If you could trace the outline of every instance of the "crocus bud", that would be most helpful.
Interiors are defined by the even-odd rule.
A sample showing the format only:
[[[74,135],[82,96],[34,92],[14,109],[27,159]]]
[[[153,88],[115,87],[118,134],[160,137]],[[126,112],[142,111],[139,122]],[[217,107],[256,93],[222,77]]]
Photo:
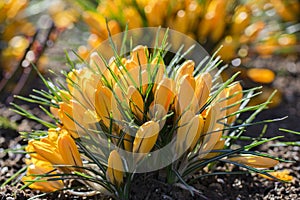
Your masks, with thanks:
[[[119,154],[116,150],[113,150],[110,154],[108,159],[108,163],[107,174],[108,178],[112,183],[117,185],[121,185],[123,181],[123,164],[121,158]]]
[[[168,111],[170,106],[174,99],[175,95],[175,83],[172,79],[166,78],[164,78],[158,85],[154,95],[154,104],[158,104],[163,107],[166,115]]]
[[[33,182],[28,187],[32,189],[39,190],[43,192],[53,192],[57,190],[62,189],[64,186],[63,182],[61,180],[53,181],[38,181],[34,182],[35,178],[36,180],[36,175],[40,175],[42,176],[54,170],[54,169],[49,162],[42,161],[38,161],[28,167],[26,176],[23,177],[22,180],[26,185],[29,182]],[[47,178],[42,178],[39,180],[44,180]],[[50,173],[53,174],[55,174],[55,172]]]
[[[250,167],[259,168],[269,168],[273,167],[279,163],[279,161],[271,158],[258,156],[250,155],[248,156],[239,156],[228,158],[228,160],[239,163],[250,166]]]
[[[149,153],[155,144],[158,137],[159,131],[159,125],[157,122],[151,121],[147,121],[149,122],[144,123],[138,130],[135,137],[133,145],[133,152],[136,153]]]
[[[193,76],[189,75],[184,75],[180,80],[178,83],[178,94],[177,98],[175,102],[175,108],[177,117],[178,116],[182,114],[185,110],[195,107],[195,106],[191,104],[196,103],[193,101],[195,89],[195,80]]]

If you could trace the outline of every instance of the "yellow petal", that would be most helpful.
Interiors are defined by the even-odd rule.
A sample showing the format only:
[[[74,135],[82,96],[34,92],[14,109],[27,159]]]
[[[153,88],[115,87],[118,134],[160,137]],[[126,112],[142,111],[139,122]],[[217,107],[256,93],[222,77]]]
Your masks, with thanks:
[[[107,174],[110,181],[114,184],[120,185],[123,181],[123,173],[124,169],[123,168],[123,164],[121,158],[119,154],[116,150],[113,150],[110,154],[108,159],[108,163]]]
[[[50,108],[49,108],[51,113],[55,118],[59,118],[58,110],[60,110],[58,108],[50,106]]]
[[[194,108],[195,107],[193,104],[194,102],[193,101],[195,89],[195,79],[190,75],[184,75],[181,79],[178,84],[178,94],[176,102],[175,100],[175,105],[176,115],[178,116],[184,112],[185,110]]]
[[[145,123],[138,129],[133,144],[133,152],[136,153],[147,153],[151,151],[151,150],[154,146],[158,137],[159,131],[160,131],[158,123],[153,121],[149,121]]]
[[[242,87],[239,82],[238,84],[233,85],[226,89],[227,93],[227,97],[229,97],[229,99],[227,99],[227,106],[231,106],[231,105],[236,103],[242,100],[243,95],[242,91]],[[241,103],[239,103],[227,109],[226,114],[227,115],[229,115],[237,111],[238,111],[239,108]],[[231,124],[236,118],[235,114],[234,116],[227,117],[227,124]]]
[[[78,166],[82,166],[82,161],[80,157],[80,155],[75,142],[71,137],[70,135],[66,134],[61,134],[58,139],[58,149],[66,165]]]
[[[129,101],[129,105],[132,111],[139,120],[142,120],[144,116],[144,102],[142,97],[138,90],[133,86],[130,86],[127,93]]]
[[[148,48],[146,46],[142,46],[140,45],[136,47],[132,50],[131,55],[133,61],[139,65],[142,66],[146,65],[148,62],[147,56],[148,52]]]
[[[179,127],[177,131],[176,146],[176,150],[178,155],[180,155],[188,149],[192,147],[191,146],[195,139],[197,135],[197,132],[199,124],[199,118],[197,115],[195,116],[192,111],[188,110],[181,116],[181,118],[178,124]]]
[[[164,78],[158,85],[154,95],[154,104],[159,104],[166,110],[164,111],[168,111],[170,106],[174,99],[175,95],[175,83],[172,79],[168,78]]]
[[[175,96],[175,83],[173,79],[167,78],[165,78],[160,81],[158,85],[154,91],[154,99],[152,103],[149,108],[149,118],[150,118],[154,121],[160,120],[159,121],[160,127],[163,127],[165,123],[165,117],[169,110],[172,103],[173,103]]]
[[[213,41],[214,42],[215,42],[221,39],[222,36],[224,32],[226,25],[225,20],[218,20],[218,23],[213,30],[212,35],[211,33],[211,38]]]
[[[247,165],[251,167],[258,168],[269,168],[273,167],[279,163],[280,162],[271,158],[264,157],[258,156],[235,156],[237,157],[232,157],[228,159],[231,161],[232,161]]]
[[[202,108],[207,101],[209,96],[212,85],[212,78],[210,74],[208,73],[204,73],[197,76],[195,82],[196,80],[195,95],[197,101],[198,99],[198,106],[196,109],[198,110]]]
[[[208,133],[212,131],[213,130],[214,130],[216,124],[218,119],[219,119],[220,108],[218,104],[216,104],[208,108],[207,112],[206,110],[206,115],[204,125],[204,133]]]
[[[112,116],[114,120],[116,125],[121,129],[122,129],[122,123],[121,123],[123,118],[120,110],[123,109],[124,109],[122,105],[125,105],[127,102],[127,100],[121,89],[118,85],[119,84],[115,84],[114,88],[114,92],[115,96],[112,96],[112,108],[111,106],[112,112]]]
[[[104,62],[97,52],[93,52],[90,56],[90,64],[89,62],[90,67],[92,67],[96,72],[99,71],[101,71],[98,73],[104,74],[107,69],[107,68]]]
[[[151,81],[154,80],[153,83],[154,81],[153,91],[155,91],[157,86],[163,79],[165,72],[166,68],[164,62],[162,58],[159,58],[157,55],[151,62],[150,66],[148,66],[148,69],[143,70],[146,71],[150,68],[151,78],[150,82]]]
[[[184,75],[190,75],[192,76],[194,71],[194,67],[195,65],[194,61],[190,60],[185,61],[182,65],[181,63],[181,65],[178,69],[176,74],[176,78],[175,79],[177,83]]]
[[[59,105],[59,111],[58,109],[59,118],[66,128],[72,131],[76,130],[75,124],[72,118],[73,118],[73,110],[71,105],[64,102],[60,102]]]
[[[36,153],[34,152],[36,152],[33,145],[32,146],[32,141],[34,140],[30,140],[28,143],[28,144],[25,149],[26,151],[26,152],[30,154],[31,160],[38,160],[47,161],[47,162],[49,161],[40,155]]]
[[[106,23],[105,19],[100,13],[89,11],[85,11],[83,14],[83,18],[86,23],[88,24],[91,29],[92,32],[94,33],[98,33],[103,34],[104,37],[107,36],[107,32],[105,28],[106,28]]]
[[[64,164],[64,162],[56,146],[51,146],[51,145],[41,141],[30,141],[31,144],[34,149],[35,152],[42,157],[48,161],[53,164]]]
[[[78,131],[81,131],[81,127],[77,124],[83,125],[84,123],[83,119],[85,118],[83,117],[85,110],[81,104],[74,100],[70,100],[70,103],[61,102],[59,103],[60,109],[58,110],[59,118],[66,129],[71,133],[74,138],[78,138]]]
[[[67,103],[69,103],[69,102],[72,98],[72,97],[68,91],[64,90],[59,90],[58,94],[57,92],[58,96],[62,99],[60,100]]]
[[[131,151],[132,149],[132,142],[128,141],[129,140],[133,139],[132,138],[129,134],[125,133],[124,138],[124,149],[127,151]]]
[[[212,149],[213,150],[220,150],[224,149],[225,141],[226,140],[222,140],[218,141]],[[208,153],[205,157],[205,159],[209,159],[219,155],[221,153]]]
[[[239,41],[236,40],[238,39],[231,37],[233,36],[226,36],[220,43],[218,46],[223,46],[218,53],[218,55],[220,55],[222,59],[226,61],[230,61],[235,57],[237,49],[239,46]]]
[[[128,87],[132,85],[135,86],[140,86],[140,78],[141,70],[136,62],[132,60],[126,60],[125,65],[124,63],[125,69],[122,69],[124,75],[122,76],[121,77],[119,81],[121,86],[122,85]]]
[[[73,70],[69,72],[66,78],[67,85],[70,92],[74,91],[73,90],[73,85],[77,83],[78,81],[77,74],[78,76],[78,70]]]
[[[26,185],[29,181],[33,181],[36,177],[31,175],[43,175],[48,173],[54,170],[54,169],[49,162],[39,161],[32,164],[30,164],[27,170],[27,174],[22,179],[22,183],[23,181]],[[46,180],[46,178],[42,178],[39,180],[45,180],[45,181],[41,182],[35,182],[28,186],[32,189],[39,190],[43,192],[52,192],[63,188],[64,186],[63,182],[61,180],[53,181],[46,181]],[[51,174],[56,174],[56,172],[52,172]]]
[[[48,136],[49,140],[54,141],[52,142],[56,142],[58,138],[59,134],[59,130],[58,132],[57,130],[53,128],[49,128],[48,131]]]
[[[219,119],[225,116],[220,116],[220,112],[221,113],[219,104],[216,104],[209,108],[209,109],[207,112],[206,119],[205,117],[204,127],[203,131],[204,137],[200,152],[209,152],[221,138],[222,134],[223,125],[218,123],[218,119]],[[205,154],[203,154],[200,156],[205,156]]]
[[[105,126],[109,127],[110,123],[110,116],[112,100],[112,93],[110,89],[104,86],[99,86],[101,87],[97,88],[95,98],[95,106],[97,113],[102,120],[105,125]]]
[[[203,139],[200,137],[202,137],[204,125],[204,121],[202,115],[197,115],[199,121],[198,124],[198,128],[196,132],[196,134],[190,147],[191,150],[193,150],[196,145],[199,141],[199,140]]]

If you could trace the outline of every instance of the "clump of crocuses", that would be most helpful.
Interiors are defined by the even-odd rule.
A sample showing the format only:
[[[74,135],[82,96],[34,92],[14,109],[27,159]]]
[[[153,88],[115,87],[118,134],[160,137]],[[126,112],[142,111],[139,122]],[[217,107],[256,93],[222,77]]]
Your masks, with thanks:
[[[250,109],[245,107],[245,103],[253,94],[254,90],[243,91],[241,83],[233,81],[238,74],[222,82],[215,78],[218,74],[216,59],[212,59],[204,66],[198,65],[192,60],[165,63],[165,56],[163,48],[150,49],[146,46],[137,46],[131,50],[129,55],[116,55],[109,60],[104,59],[99,52],[92,53],[89,62],[84,62],[85,66],[80,68],[72,67],[70,73],[65,73],[66,79],[66,85],[61,84],[57,86],[50,84],[44,79],[49,88],[49,92],[40,92],[50,107],[49,115],[55,120],[55,124],[48,123],[49,130],[39,135],[34,133],[26,148],[29,155],[27,175],[22,179],[31,188],[49,192],[72,187],[68,180],[77,180],[86,190],[113,196],[122,199],[129,198],[130,185],[136,173],[154,173],[161,174],[160,171],[168,171],[163,179],[170,184],[176,184],[194,193],[195,188],[185,186],[191,181],[191,175],[198,174],[205,167],[220,162],[237,165],[248,170],[272,176],[260,169],[273,167],[278,163],[277,159],[249,150],[264,142],[255,142],[238,149],[229,149],[239,137],[248,124],[235,124],[235,120],[240,113]],[[168,150],[163,161],[159,160],[158,152],[168,146]],[[266,106],[268,102],[257,107],[256,109]]]

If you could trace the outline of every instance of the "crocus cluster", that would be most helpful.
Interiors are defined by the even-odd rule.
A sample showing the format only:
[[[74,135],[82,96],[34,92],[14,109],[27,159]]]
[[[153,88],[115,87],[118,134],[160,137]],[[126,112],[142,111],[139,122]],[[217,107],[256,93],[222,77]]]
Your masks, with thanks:
[[[217,81],[211,74],[212,68],[198,68],[193,60],[185,60],[174,65],[165,64],[163,55],[159,50],[150,51],[147,46],[138,46],[131,50],[130,55],[122,57],[116,56],[107,61],[96,52],[92,53],[86,67],[78,69],[73,68],[66,76],[66,86],[61,88],[55,87],[51,88],[53,95],[50,108],[53,118],[57,121],[55,129],[50,128],[45,136],[38,139],[30,140],[26,149],[29,155],[27,176],[23,177],[24,182],[32,181],[29,187],[48,192],[64,188],[64,178],[56,179],[63,174],[84,174],[85,182],[88,176],[92,181],[87,184],[90,189],[103,191],[103,186],[107,193],[122,198],[128,198],[124,194],[135,172],[127,168],[134,166],[138,167],[150,157],[152,153],[174,141],[173,145],[169,152],[172,161],[161,170],[176,171],[176,176],[171,173],[167,178],[169,183],[177,183],[179,177],[186,179],[192,174],[200,170],[208,164],[208,160],[223,154],[222,150],[228,147],[224,138],[235,121],[241,105],[244,100],[242,87],[239,82],[227,81],[223,83]],[[275,166],[278,162],[274,159],[257,155],[232,154],[221,158],[224,162],[237,163],[255,168],[267,168]],[[131,153],[134,157],[130,161],[121,153],[123,151]]]
[[[89,25],[91,34],[88,40],[88,47],[81,46],[78,51],[82,56],[86,56],[89,48],[92,49],[98,46],[101,41],[106,40],[108,36],[106,28],[106,18],[112,34],[123,32],[127,23],[129,29],[139,28],[147,26],[152,27],[160,26],[165,27],[169,27],[185,34],[196,40],[207,49],[211,52],[215,51],[221,44],[225,47],[218,53],[222,56],[222,59],[228,61],[238,56],[244,58],[251,52],[255,52],[265,56],[286,51],[292,52],[296,51],[295,47],[298,41],[295,32],[286,30],[285,21],[295,24],[299,18],[297,15],[300,9],[300,4],[295,0],[289,1],[279,0],[247,1],[207,0],[203,1],[189,0],[179,2],[174,0],[124,1],[114,0],[116,1],[101,1],[97,8],[97,11],[86,11],[83,16],[85,21]]]
[[[35,176],[35,175],[52,174],[56,174],[62,172],[67,173],[74,170],[74,169],[66,167],[59,167],[55,169],[54,165],[78,166],[82,166],[82,161],[78,150],[75,142],[70,135],[67,130],[55,129],[52,128],[48,130],[48,136],[43,138],[39,140],[30,140],[26,149],[27,153],[30,155],[30,159],[25,160],[27,165],[28,165],[27,176],[22,177],[22,181],[26,183],[32,181],[37,180],[29,187],[46,192],[56,191],[55,190],[61,189],[65,186],[61,180],[49,180],[45,178]]]

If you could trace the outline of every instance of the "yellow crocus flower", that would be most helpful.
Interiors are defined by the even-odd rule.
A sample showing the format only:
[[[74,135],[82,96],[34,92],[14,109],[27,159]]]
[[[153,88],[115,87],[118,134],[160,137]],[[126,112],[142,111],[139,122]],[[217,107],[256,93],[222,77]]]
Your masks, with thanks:
[[[76,145],[74,141],[66,130],[56,131],[58,130],[50,129],[48,130],[49,134],[47,138],[43,138],[39,141],[37,140],[33,140],[29,141],[26,151],[30,153],[33,152],[35,153],[31,154],[31,157],[40,160],[46,160],[55,165],[65,165],[82,166],[82,162]]]
[[[184,75],[177,84],[178,89],[176,90],[178,91],[176,100],[175,101],[175,108],[176,114],[177,116],[181,115],[184,111],[188,109],[195,108],[195,101],[193,101],[195,93],[195,85],[196,85],[194,77],[188,74],[186,75]]]
[[[164,19],[166,15],[166,11],[168,8],[168,0],[152,0],[144,7],[144,11],[147,19],[148,25],[149,27],[154,26],[159,26],[164,24]]]
[[[179,10],[176,14],[175,18],[169,23],[170,27],[171,28],[178,31],[183,33],[187,33],[189,27],[188,24],[189,26],[188,19],[189,21],[187,14],[184,10]]]
[[[223,60],[228,61],[232,59],[233,59],[236,54],[236,52],[238,45],[238,41],[236,37],[233,38],[232,36],[226,36],[221,42],[219,46],[223,45],[222,46],[222,47],[218,53],[218,55],[220,55]]]
[[[235,12],[232,20],[233,20],[231,29],[231,33],[234,35],[238,35],[242,33],[250,23],[250,12],[248,7],[244,6],[241,6],[237,8]]]
[[[26,176],[23,177],[22,180],[25,184],[32,181],[37,180],[28,186],[32,189],[39,190],[43,192],[53,192],[57,190],[61,189],[65,186],[61,180],[52,181],[48,181],[46,177],[44,178],[37,178],[36,175],[43,175],[48,173],[54,170],[54,169],[51,164],[51,163],[44,161],[38,160],[40,161],[36,161],[28,166]],[[51,174],[56,174],[56,172],[52,172]]]
[[[127,7],[129,8],[125,8],[123,12],[124,12],[124,16],[128,23],[128,29],[130,29],[139,28],[143,26],[143,22],[141,17],[140,16],[138,12],[135,8],[131,7]]]
[[[85,22],[89,25],[89,29],[90,28],[92,33],[99,34],[101,34],[105,39],[107,34],[106,33],[106,22],[104,17],[99,13],[94,12],[90,11],[85,11],[83,14],[83,18]]]
[[[48,131],[48,135],[47,139],[48,139],[53,142],[57,142],[58,137],[60,133],[60,131],[57,131],[59,130],[53,128],[49,128]],[[67,133],[67,131],[65,130],[61,130],[61,132]]]
[[[163,80],[159,82],[154,94],[154,99],[153,104],[150,108],[150,114],[152,118],[160,119],[164,117],[167,113],[171,104],[173,103],[175,96],[175,83],[173,79],[167,78],[163,78]]]
[[[130,142],[132,138],[129,134],[125,133],[124,138],[124,143],[123,141],[124,145],[124,149],[127,151],[131,151],[132,149],[132,142]]]
[[[297,17],[299,13],[295,13],[291,12],[290,7],[289,8],[286,4],[285,6],[285,1],[281,0],[270,0],[270,1],[274,7],[276,11],[284,20],[289,21],[296,21],[297,19]]]
[[[112,183],[117,185],[121,185],[123,181],[123,173],[124,169],[123,168],[123,164],[121,158],[119,154],[116,150],[113,150],[110,154],[108,159],[108,163],[107,174],[108,178]]]
[[[269,168],[273,167],[279,163],[279,161],[271,158],[258,156],[252,155],[246,156],[247,155],[243,156],[239,156],[228,158],[228,160],[239,163],[247,165],[251,167],[258,168]]]
[[[248,70],[247,71],[247,76],[253,81],[259,83],[268,84],[273,82],[275,78],[276,75],[272,70],[264,68],[253,68]]]
[[[158,137],[159,131],[160,131],[158,123],[153,121],[149,121],[145,123],[138,129],[133,144],[133,152],[136,153],[149,153],[154,146]]]
[[[198,28],[198,34],[200,41],[205,41],[205,39],[211,31],[211,36],[210,34],[211,39],[215,42],[215,41],[219,40],[223,33],[225,28],[225,20],[224,22],[226,8],[225,10],[225,8],[228,2],[225,0],[211,0],[209,4],[205,15]]]
[[[194,101],[196,101],[196,111],[197,111],[203,107],[207,101],[209,97],[210,92],[212,85],[212,78],[210,74],[208,73],[203,73],[199,75],[195,78],[196,85],[195,88],[195,92]]]

